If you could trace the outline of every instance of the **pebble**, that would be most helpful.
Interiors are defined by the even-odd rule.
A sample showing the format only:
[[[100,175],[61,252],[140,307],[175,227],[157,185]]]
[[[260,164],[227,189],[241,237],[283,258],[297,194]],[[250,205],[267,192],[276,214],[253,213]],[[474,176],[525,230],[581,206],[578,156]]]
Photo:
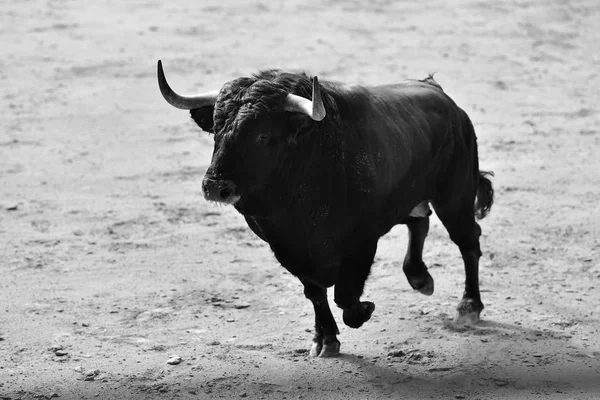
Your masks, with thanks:
[[[60,357],[68,355],[68,352],[64,350],[56,350],[54,353],[55,355]]]
[[[407,355],[407,353],[401,350],[397,351],[390,352],[388,353],[388,357],[403,357]]]
[[[176,365],[181,363],[182,359],[180,356],[175,355],[173,356],[167,360],[167,364],[172,365]]]
[[[251,304],[243,302],[239,302],[234,304],[234,308],[238,309],[242,309],[249,308]]]
[[[56,351],[64,349],[65,348],[61,345],[55,344],[56,345],[52,345],[49,349],[51,351],[56,352]]]
[[[96,374],[95,379],[97,381],[101,381],[106,382],[108,381],[108,377],[105,373],[101,373],[97,375]]]

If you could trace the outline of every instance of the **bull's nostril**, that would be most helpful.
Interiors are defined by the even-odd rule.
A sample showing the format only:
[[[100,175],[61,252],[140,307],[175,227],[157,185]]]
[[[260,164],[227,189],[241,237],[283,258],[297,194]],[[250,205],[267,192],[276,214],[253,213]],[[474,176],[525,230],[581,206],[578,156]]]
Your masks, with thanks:
[[[232,190],[229,188],[225,188],[221,190],[220,190],[219,194],[220,196],[223,200],[227,200],[232,194]]]

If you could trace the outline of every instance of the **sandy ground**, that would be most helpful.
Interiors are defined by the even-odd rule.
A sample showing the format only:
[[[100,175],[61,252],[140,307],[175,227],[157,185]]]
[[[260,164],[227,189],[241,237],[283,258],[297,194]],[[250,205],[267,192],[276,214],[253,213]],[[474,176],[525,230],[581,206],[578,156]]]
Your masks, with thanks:
[[[600,27],[600,4],[596,1],[448,1],[435,0],[424,3],[385,1],[289,1],[284,3],[232,1],[31,1],[0,1],[0,304],[0,399],[180,399],[195,398],[308,399],[594,399],[600,397],[600,156]],[[436,294],[426,298],[411,290],[400,268],[406,245],[405,227],[398,226],[382,239],[364,298],[378,304],[373,319],[358,331],[344,327],[338,310],[343,355],[335,359],[310,359],[307,354],[313,321],[312,306],[303,296],[301,284],[276,263],[267,246],[251,233],[235,209],[210,205],[201,198],[200,181],[210,161],[212,138],[197,128],[185,113],[166,105],[157,88],[155,73],[157,59],[162,58],[171,84],[182,93],[218,88],[228,80],[271,66],[305,71],[330,79],[376,84],[423,77],[433,71],[446,90],[470,114],[478,133],[482,168],[495,171],[496,205],[483,222],[481,283],[485,308],[480,325],[462,332],[447,327],[460,296],[464,277],[459,252],[436,219],[426,244],[425,259],[436,282]],[[166,362],[176,354],[183,360],[175,366]]]

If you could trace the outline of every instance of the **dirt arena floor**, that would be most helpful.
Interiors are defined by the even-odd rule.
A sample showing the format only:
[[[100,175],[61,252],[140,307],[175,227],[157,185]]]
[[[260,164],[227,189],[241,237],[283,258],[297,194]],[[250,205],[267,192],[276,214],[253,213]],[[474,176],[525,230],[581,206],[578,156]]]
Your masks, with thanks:
[[[600,107],[600,4],[597,0],[433,1],[422,3],[402,1],[119,1],[0,1],[0,347],[0,400],[17,399],[595,399],[600,398]],[[202,199],[200,184],[212,152],[213,138],[195,126],[187,113],[169,106],[161,97],[156,84],[156,61],[162,58],[171,86],[183,93],[219,88],[224,82],[268,67],[303,70],[325,79],[374,84],[424,77],[432,71],[445,89],[471,117],[478,133],[481,168],[495,171],[496,205],[482,224],[481,288],[485,308],[479,325],[459,332],[448,324],[461,294],[464,277],[459,251],[434,217],[424,257],[436,282],[436,294],[427,298],[411,290],[401,269],[406,243],[406,227],[398,226],[382,239],[364,297],[378,305],[372,319],[357,331],[342,325],[340,309],[333,310],[341,329],[342,356],[332,359],[308,358],[313,320],[312,304],[302,296],[302,285],[276,262],[267,245],[253,235],[235,209],[215,206]],[[176,355],[182,359],[179,364],[167,364]]]

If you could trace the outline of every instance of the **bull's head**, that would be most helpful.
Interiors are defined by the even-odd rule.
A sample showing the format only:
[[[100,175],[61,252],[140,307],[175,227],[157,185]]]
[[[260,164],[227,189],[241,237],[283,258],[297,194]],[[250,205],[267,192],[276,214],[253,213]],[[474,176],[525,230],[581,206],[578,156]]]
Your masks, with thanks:
[[[273,186],[289,185],[280,173],[282,162],[290,162],[285,156],[289,155],[290,137],[290,125],[294,115],[303,114],[315,121],[321,121],[326,115],[317,78],[312,78],[312,100],[287,92],[281,84],[264,79],[240,78],[227,83],[219,90],[192,96],[183,96],[174,92],[167,83],[162,67],[161,61],[158,61],[158,81],[161,92],[166,101],[173,106],[182,109],[191,110],[192,117],[202,129],[214,132],[215,144],[211,163],[202,182],[203,193],[207,200],[233,205],[244,214],[263,214],[267,213],[269,199],[278,194],[273,191]]]

